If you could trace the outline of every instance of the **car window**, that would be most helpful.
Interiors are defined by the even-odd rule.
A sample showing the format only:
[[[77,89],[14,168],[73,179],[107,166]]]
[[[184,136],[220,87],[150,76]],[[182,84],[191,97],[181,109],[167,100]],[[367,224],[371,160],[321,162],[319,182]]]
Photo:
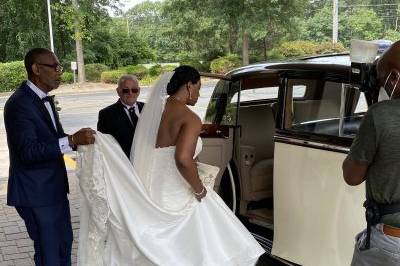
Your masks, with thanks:
[[[279,88],[278,86],[274,86],[272,87],[265,87],[255,88],[244,90],[241,91],[241,102],[247,102],[260,100],[264,100],[277,99],[278,97]],[[304,97],[305,94],[306,86],[302,85],[296,85],[294,88],[294,97],[296,98],[300,98]],[[233,96],[231,100],[231,103],[237,103],[238,97],[238,92],[233,95]]]
[[[236,125],[237,104],[231,102],[232,96],[239,91],[240,87],[240,82],[238,81],[233,82],[224,80],[220,80],[217,84],[211,97],[211,99],[207,108],[206,115],[204,121],[205,125],[206,124]]]
[[[244,90],[241,91],[241,102],[246,102],[259,100],[270,99],[277,99],[279,87],[275,86],[276,87],[268,87],[256,88]],[[237,103],[238,99],[238,92],[233,95],[233,96],[231,100],[231,103]]]
[[[360,115],[356,112],[362,112],[364,106],[363,99],[365,100],[364,95],[360,95],[359,91],[343,83],[319,80],[297,80],[293,79],[288,81],[288,96],[294,95],[295,87],[300,84],[307,87],[307,97],[301,99],[297,99],[293,96],[288,106],[292,110],[286,110],[285,115],[285,128],[299,132],[338,136],[340,135],[353,136],[358,130]],[[342,111],[345,118],[341,120],[341,108],[345,108]],[[342,90],[346,90],[346,98],[342,94]],[[343,100],[343,107],[341,105]]]

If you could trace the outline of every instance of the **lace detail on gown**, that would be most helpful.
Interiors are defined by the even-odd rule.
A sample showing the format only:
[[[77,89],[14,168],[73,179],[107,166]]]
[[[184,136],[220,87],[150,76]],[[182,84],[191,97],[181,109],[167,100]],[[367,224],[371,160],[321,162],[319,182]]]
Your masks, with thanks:
[[[79,183],[83,199],[81,201],[81,219],[80,234],[79,249],[80,253],[85,252],[86,256],[79,256],[80,259],[84,259],[84,261],[79,261],[79,265],[89,265],[89,261],[93,265],[103,265],[102,258],[104,251],[104,244],[107,234],[107,223],[110,211],[108,202],[104,177],[103,156],[99,149],[99,145],[92,145],[88,146],[79,146],[78,153],[78,164],[77,175],[79,179]]]

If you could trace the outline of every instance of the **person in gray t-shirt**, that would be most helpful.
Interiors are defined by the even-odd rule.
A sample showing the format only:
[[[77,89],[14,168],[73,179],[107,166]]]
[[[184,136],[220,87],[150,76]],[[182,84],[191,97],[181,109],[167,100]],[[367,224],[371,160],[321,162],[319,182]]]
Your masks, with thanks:
[[[380,96],[385,95],[387,100],[379,102],[370,107],[364,117],[357,135],[343,164],[343,174],[345,182],[352,186],[359,185],[365,181],[367,198],[372,200],[379,204],[389,204],[400,203],[400,81],[400,42],[396,42],[383,54],[376,64],[377,76],[380,87]],[[352,265],[400,265],[400,212],[383,216],[378,224],[371,228],[370,241],[370,249],[365,249],[367,236],[366,230],[357,235]]]

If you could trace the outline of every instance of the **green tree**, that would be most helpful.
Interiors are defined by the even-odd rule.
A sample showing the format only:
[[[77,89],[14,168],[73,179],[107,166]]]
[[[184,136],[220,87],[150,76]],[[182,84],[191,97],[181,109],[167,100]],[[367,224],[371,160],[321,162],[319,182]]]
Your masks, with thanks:
[[[17,60],[21,60],[27,51],[31,48],[37,46],[49,47],[48,29],[47,18],[47,11],[45,1],[38,1],[22,0],[18,1],[12,0],[2,0],[0,7],[0,62],[3,62]]]
[[[249,47],[252,40],[263,40],[265,49],[268,42],[268,36],[282,36],[278,33],[278,29],[284,32],[293,25],[295,15],[297,15],[307,1],[301,0],[285,0],[281,1],[269,0],[204,0],[200,1],[192,0],[166,0],[164,10],[170,17],[174,24],[174,28],[181,36],[185,36],[186,46],[189,48],[201,49],[198,44],[199,41],[206,42],[208,46],[211,39],[215,43],[215,37],[224,40],[223,53],[229,52],[233,53],[237,52],[237,47],[241,46],[243,62],[245,64],[249,64]]]
[[[379,18],[373,9],[367,8],[359,8],[359,5],[363,4],[367,1],[349,1],[349,3],[342,1],[342,7],[348,6],[349,8],[341,8],[339,14],[339,41],[347,45],[348,45],[351,39],[355,38],[369,40],[378,39],[382,37],[384,32],[383,27],[384,27],[382,19]],[[324,6],[311,17],[304,21],[302,33],[298,35],[302,39],[313,41],[322,42],[331,40],[332,32],[332,5],[331,1],[327,1]]]
[[[169,18],[163,12],[163,2],[157,2],[145,1],[133,7],[124,14],[124,18],[126,18],[128,23],[127,27],[128,27],[130,33],[134,33],[137,37],[148,45],[153,51],[156,60],[160,62],[174,61],[178,60],[179,53],[184,47],[179,41],[180,38],[174,33],[174,30]]]
[[[74,33],[72,37],[75,41],[76,49],[76,54],[78,69],[78,81],[83,82],[86,80],[85,75],[83,45],[83,40],[90,40],[92,36],[91,30],[99,21],[108,16],[108,13],[106,7],[112,7],[120,0],[78,0],[69,0],[54,4],[56,8],[61,11],[61,17],[67,29],[68,29]]]
[[[18,60],[22,60],[27,51],[35,47],[50,47],[47,8],[47,2],[40,0],[2,0],[0,7],[0,62]],[[116,5],[119,0],[79,0],[80,7],[78,13],[73,9],[71,0],[52,0],[53,33],[55,45],[55,52],[65,66],[69,65],[69,61],[76,61],[75,42],[75,23],[77,16],[79,19],[79,37],[87,44],[97,40],[96,32],[100,25],[104,25],[111,21],[107,8],[111,7],[116,10]],[[93,55],[89,53],[89,58]]]
[[[383,22],[376,14],[372,9],[363,8],[358,10],[353,14],[349,16],[341,16],[340,22],[341,26],[339,28],[339,36],[343,43],[348,44],[350,39],[354,39],[372,40],[381,38],[383,35]]]

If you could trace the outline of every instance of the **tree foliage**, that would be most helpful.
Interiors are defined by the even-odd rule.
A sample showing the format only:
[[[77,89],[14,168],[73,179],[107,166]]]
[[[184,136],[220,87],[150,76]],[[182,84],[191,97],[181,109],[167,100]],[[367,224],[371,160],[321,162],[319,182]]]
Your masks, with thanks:
[[[123,20],[116,18],[111,18],[107,8],[116,9],[117,0],[79,0],[78,14],[73,7],[71,0],[52,0],[52,14],[55,51],[64,66],[69,67],[69,61],[76,61],[75,39],[83,39],[85,50],[84,54],[86,63],[104,63],[112,67],[136,63],[154,58],[153,53],[145,42],[133,33],[129,34],[123,30]],[[47,1],[31,0],[2,0],[0,7],[0,49],[0,62],[22,60],[27,51],[35,47],[50,47],[47,8]],[[78,19],[79,35],[75,34],[75,23]]]
[[[146,1],[136,5],[125,13],[118,9],[119,0],[78,0],[79,6],[78,12],[72,7],[72,0],[52,0],[53,29],[56,53],[65,67],[69,68],[69,61],[76,61],[75,40],[82,39],[84,50],[84,59],[87,64],[101,63],[113,69],[124,66],[150,62],[179,62],[193,65],[204,71],[209,70],[211,60],[230,54],[237,54],[244,58],[248,58],[252,62],[301,53],[310,41],[323,50],[317,49],[315,53],[342,50],[342,48],[328,45],[332,37],[332,0],[178,0]],[[0,7],[0,62],[16,61],[21,60],[27,51],[34,47],[50,47],[46,0],[2,0]],[[400,39],[398,0],[339,0],[339,41],[347,48],[352,38],[367,39],[384,39],[396,40]],[[110,17],[110,9],[116,11],[117,17]],[[77,25],[79,30],[75,31]]]

